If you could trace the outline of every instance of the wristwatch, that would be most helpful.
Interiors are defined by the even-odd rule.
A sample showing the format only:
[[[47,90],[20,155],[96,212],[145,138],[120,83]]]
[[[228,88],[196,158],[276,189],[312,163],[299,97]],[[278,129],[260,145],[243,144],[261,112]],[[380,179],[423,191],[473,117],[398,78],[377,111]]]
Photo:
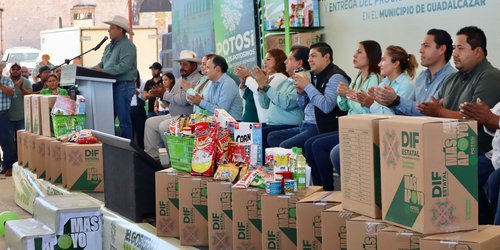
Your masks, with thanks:
[[[262,88],[263,92],[267,93],[268,89],[269,91],[270,86],[268,85],[267,85]]]
[[[400,104],[400,96],[398,95],[394,101],[388,106],[389,108],[397,106]]]

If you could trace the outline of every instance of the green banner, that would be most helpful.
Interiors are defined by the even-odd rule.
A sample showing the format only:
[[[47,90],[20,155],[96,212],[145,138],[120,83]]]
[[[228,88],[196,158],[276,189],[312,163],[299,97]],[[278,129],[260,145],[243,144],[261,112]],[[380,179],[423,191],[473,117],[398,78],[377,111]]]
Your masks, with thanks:
[[[257,61],[258,55],[257,51],[256,36],[254,5],[254,1],[242,0],[213,0],[214,8],[214,29],[215,35],[216,53],[224,57],[228,63],[230,73],[235,66],[242,65],[251,68],[257,65]]]

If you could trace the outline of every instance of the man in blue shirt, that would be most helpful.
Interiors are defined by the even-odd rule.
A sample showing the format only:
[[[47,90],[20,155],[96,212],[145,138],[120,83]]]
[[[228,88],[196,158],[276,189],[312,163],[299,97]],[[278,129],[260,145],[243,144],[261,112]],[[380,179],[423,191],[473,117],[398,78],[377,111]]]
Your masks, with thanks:
[[[211,55],[207,58],[206,73],[207,78],[212,81],[210,88],[206,94],[206,96],[202,96],[198,94],[188,96],[189,101],[194,104],[207,111],[213,116],[215,109],[225,109],[235,120],[241,120],[242,116],[242,101],[239,95],[238,86],[232,78],[227,75],[228,65],[225,59],[218,55]]]
[[[431,96],[436,97],[441,88],[444,81],[449,75],[456,72],[449,62],[453,51],[452,39],[447,31],[436,29],[430,29],[427,33],[421,45],[420,51],[421,57],[421,65],[428,68],[421,72],[417,78],[415,84],[415,89],[411,99],[403,97],[397,95],[393,88],[386,86],[383,88],[375,88],[375,101],[394,110],[396,114],[412,116],[419,116],[423,115],[416,107],[419,103],[431,100]]]

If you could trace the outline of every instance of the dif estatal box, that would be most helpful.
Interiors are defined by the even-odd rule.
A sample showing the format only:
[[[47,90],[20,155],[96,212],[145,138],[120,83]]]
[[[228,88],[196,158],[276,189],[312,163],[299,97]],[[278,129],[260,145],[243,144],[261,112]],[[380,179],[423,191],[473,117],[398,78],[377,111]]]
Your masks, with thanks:
[[[54,137],[51,120],[51,112],[52,108],[54,105],[57,98],[57,95],[44,95],[40,97],[40,116],[42,127],[42,135],[50,137]]]
[[[346,221],[347,235],[347,249],[354,250],[377,249],[378,232],[384,228],[390,226],[382,221],[382,220],[370,218],[365,216],[359,216]],[[394,249],[393,247],[388,249]]]
[[[323,191],[321,192],[317,192],[301,200],[297,204],[297,249],[322,249],[322,217],[321,215],[322,211],[331,207],[338,205],[342,202],[342,195],[340,191],[332,192]]]
[[[389,226],[377,232],[377,248],[380,249],[420,249],[420,239],[424,237],[422,234],[405,229],[394,226]]]
[[[226,249],[228,250],[233,249],[232,244],[232,225],[233,213],[231,199],[231,189],[232,183],[230,182],[210,181],[207,185],[207,190],[210,195],[208,201],[208,222],[209,244],[209,249],[218,249],[222,250]]]
[[[244,189],[240,188],[232,188],[232,198],[233,220],[233,249],[262,249],[262,214],[261,197],[265,192],[265,190],[256,188],[248,188]]]
[[[477,123],[473,121],[460,121],[452,119],[421,117],[399,117],[380,121],[381,161],[381,168],[382,212],[384,221],[424,234],[430,234],[478,229],[478,212],[477,141]]]
[[[155,172],[156,198],[156,223],[157,235],[160,236],[179,237],[179,180],[182,176],[186,176],[187,173],[175,170],[171,168]]]
[[[500,248],[500,226],[496,225],[482,225],[476,230],[468,231],[434,235],[423,238],[420,241],[420,249],[445,250],[451,249],[458,250],[496,250]]]
[[[24,98],[24,114],[25,130],[28,132],[33,132],[32,121],[32,112],[31,99],[33,95],[25,95]]]
[[[63,184],[68,190],[80,190],[100,192],[104,192],[103,156],[102,145],[101,143],[91,144],[87,144],[67,143],[62,146],[61,153],[65,155],[65,157],[61,165]]]
[[[359,216],[359,214],[346,210],[344,210],[342,205],[338,205],[325,210],[321,212],[322,242],[322,249],[335,250],[340,250],[347,249],[347,230],[346,226],[347,220],[354,218]],[[378,249],[384,249],[383,247]]]
[[[297,249],[297,222],[296,203],[300,200],[322,190],[322,187],[318,186],[311,186],[307,188],[305,195],[301,196],[297,195],[274,195],[266,194],[261,197],[262,211],[262,249]]]
[[[212,178],[204,177],[198,177],[186,176],[179,179],[179,205],[180,237],[181,245],[198,246],[208,246],[208,209],[207,205],[208,199],[207,182]]]
[[[356,115],[344,116],[339,118],[340,157],[341,165],[341,188],[343,195],[343,208],[360,214],[374,218],[381,218],[381,200],[380,177],[380,160],[379,156],[380,152],[379,133],[379,122],[392,116],[374,115]]]

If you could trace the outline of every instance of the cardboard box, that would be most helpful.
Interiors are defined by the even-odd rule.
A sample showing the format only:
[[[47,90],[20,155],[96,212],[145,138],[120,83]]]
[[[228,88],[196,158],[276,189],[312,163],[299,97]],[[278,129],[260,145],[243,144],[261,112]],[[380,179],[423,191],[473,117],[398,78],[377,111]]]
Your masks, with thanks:
[[[496,225],[480,225],[478,230],[474,230],[465,232],[461,232],[442,234],[425,237],[420,240],[420,249],[447,250],[447,249],[470,250],[482,250],[499,249],[500,243],[500,226]]]
[[[28,152],[29,161],[28,159],[29,165],[29,170],[34,173],[36,173],[37,164],[36,159],[36,146],[35,142],[37,137],[39,137],[38,135],[31,133],[28,135],[27,141],[28,145],[27,145],[29,153]]]
[[[215,109],[215,111],[214,115],[216,119],[217,122],[219,122],[219,126],[223,128],[228,128],[231,122],[232,123],[237,122],[226,110],[222,109]]]
[[[315,43],[320,41],[320,34],[317,32],[309,32],[307,33],[293,33],[290,38],[291,46],[296,45],[302,45],[308,47]],[[278,49],[285,50],[285,34],[270,34],[265,36],[266,49]]]
[[[304,197],[293,195],[270,195],[266,194],[262,196],[262,249],[297,249],[297,226],[296,205],[299,200]],[[314,186],[309,186],[306,191],[305,197],[322,190],[322,187]]]
[[[383,219],[393,224],[424,234],[432,234],[445,232],[462,231],[476,229],[478,224],[477,132],[477,123],[473,121],[459,121],[451,119],[399,117],[380,121],[381,159],[381,180]]]
[[[179,237],[179,178],[188,174],[186,173],[172,169],[165,169],[155,173],[156,193],[156,223],[157,235],[160,236]]]
[[[40,100],[41,95],[32,95],[31,102],[32,123],[33,129],[33,133],[39,135],[43,134],[42,133],[41,113]]]
[[[424,237],[422,234],[405,229],[394,226],[390,226],[379,231],[378,230],[377,239],[377,249],[392,249],[396,250],[403,249],[420,249],[420,239]]]
[[[210,195],[208,199],[208,223],[209,245],[209,249],[226,249],[228,250],[233,249],[232,246],[233,235],[232,226],[233,213],[231,201],[231,190],[232,182],[219,182],[213,181],[207,183],[207,188]]]
[[[262,245],[262,236],[261,197],[265,192],[266,190],[254,188],[241,189],[233,188],[232,191],[233,225],[233,249],[261,249]]]
[[[32,121],[32,114],[31,97],[34,95],[24,95],[24,112],[25,130],[28,132],[33,132]]]
[[[380,163],[379,122],[391,116],[371,115],[353,115],[351,116],[344,116],[339,118],[339,130],[341,173],[341,188],[343,195],[343,208],[360,214],[374,218],[381,218]]]
[[[344,210],[342,205],[337,205],[321,212],[321,220],[322,224],[321,228],[322,232],[322,249],[335,250],[347,249],[347,232],[346,223],[349,219],[360,216],[359,214],[346,210]],[[384,249],[383,247],[378,249]]]
[[[342,196],[340,192],[329,192],[324,191],[320,192],[317,192],[301,200],[297,204],[297,249],[322,249],[322,244],[321,213],[324,210],[334,206],[339,205],[342,201]]]
[[[100,192],[104,192],[103,171],[103,157],[102,144],[81,144],[71,143],[63,146],[62,151],[66,157],[62,164],[62,172],[63,186],[70,190],[80,190]]]
[[[62,166],[61,157],[61,147],[62,143],[60,141],[54,140],[49,143],[50,151],[49,165],[47,165],[46,175],[47,175],[51,183],[55,184],[62,183],[62,171],[61,164]]]
[[[23,153],[22,156],[23,167],[28,168],[29,168],[30,152],[31,154],[30,150],[29,137],[31,133],[26,131],[27,132],[23,133],[21,138],[22,148]]]
[[[45,179],[46,173],[46,163],[45,159],[46,155],[46,144],[51,141],[51,139],[46,137],[40,136],[39,136],[35,138],[35,149],[36,147],[35,153],[34,160],[36,163],[36,173],[37,177],[41,179]]]
[[[24,130],[17,130],[16,134],[16,138],[17,144],[16,143],[18,159],[17,160],[19,165],[24,166],[23,161],[23,139],[25,135],[27,132]]]
[[[377,232],[382,229],[389,226],[389,225],[377,219],[373,219],[365,216],[358,216],[347,221],[346,225],[347,229],[347,249],[352,250],[377,249]]]
[[[57,95],[49,95],[45,96],[45,95],[40,97],[41,122],[42,126],[42,135],[50,137],[54,137],[54,134],[51,121],[51,111],[57,98]]]
[[[53,141],[56,141],[55,138],[46,137],[45,144],[45,156],[44,160],[45,172],[45,178],[43,178],[47,181],[51,181],[50,171],[51,157],[52,159],[51,152],[51,148],[50,146]]]
[[[195,177],[188,176],[179,178],[179,210],[181,214],[179,217],[180,231],[180,239],[181,245],[198,246],[208,246],[208,211],[207,202],[208,198],[207,187],[207,182],[212,178],[206,177]]]

